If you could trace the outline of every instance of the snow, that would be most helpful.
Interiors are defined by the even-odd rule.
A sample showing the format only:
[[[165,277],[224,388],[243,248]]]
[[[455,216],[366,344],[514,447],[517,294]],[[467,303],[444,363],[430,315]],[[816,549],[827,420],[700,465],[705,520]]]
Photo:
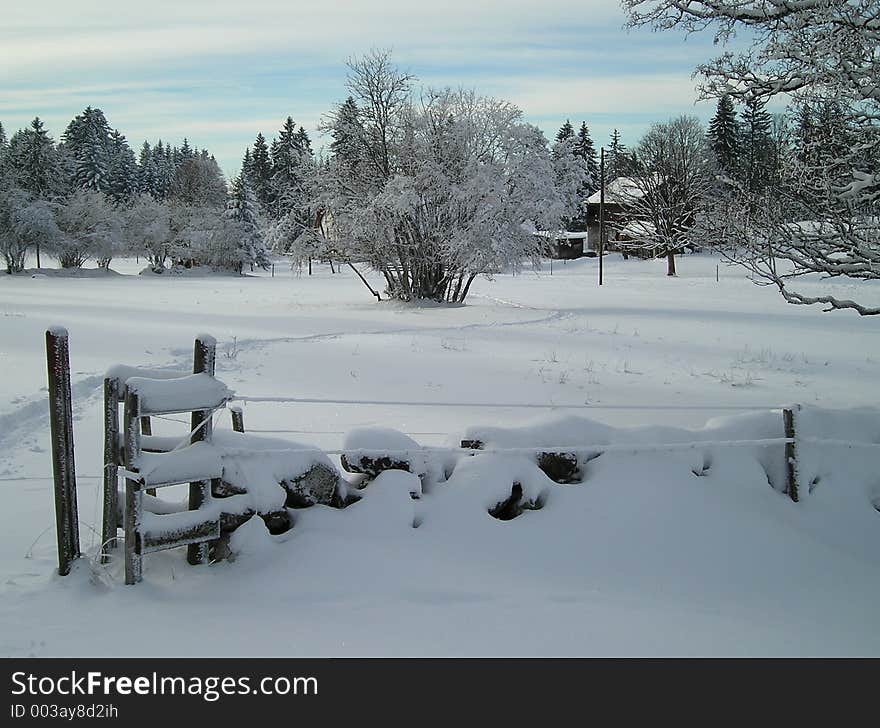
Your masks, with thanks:
[[[880,655],[875,607],[880,599],[880,512],[877,364],[880,360],[880,320],[792,306],[722,263],[708,255],[682,255],[677,278],[667,279],[663,262],[605,258],[605,286],[597,288],[595,258],[475,282],[466,306],[446,307],[377,303],[351,271],[298,276],[276,264],[276,275],[187,277],[137,276],[143,262],[113,260],[119,275],[94,278],[0,276],[0,620],[0,654],[7,655],[639,655]],[[342,510],[319,505],[293,510],[294,528],[272,537],[260,519],[252,519],[230,539],[235,560],[191,568],[182,548],[147,555],[142,585],[124,587],[119,550],[104,567],[93,560],[100,538],[103,376],[117,360],[140,369],[191,372],[193,340],[200,330],[217,336],[217,378],[240,395],[278,395],[317,399],[460,403],[454,407],[242,402],[246,435],[231,432],[228,413],[215,414],[213,447],[222,453],[223,477],[251,486],[250,494],[222,499],[224,508],[245,512],[251,496],[267,507],[284,498],[276,478],[317,461],[338,465],[318,450],[343,451],[352,444],[344,438],[361,429],[363,448],[390,448],[390,430],[425,448],[426,477],[392,470],[353,492],[361,499]],[[85,554],[68,577],[57,577],[45,379],[44,330],[57,322],[69,329],[81,540]],[[580,445],[603,454],[583,464],[577,483],[550,482],[529,453],[443,452],[433,449],[473,435],[496,447]],[[796,419],[802,500],[796,504],[785,496],[781,406],[801,403]],[[538,508],[502,522],[487,512],[509,496],[514,482]],[[185,439],[189,416],[153,417],[155,437]],[[880,301],[880,286],[831,280],[836,295]],[[164,501],[185,503],[186,485],[159,490]],[[548,410],[478,406],[480,402],[544,404]],[[731,440],[775,440],[773,444],[714,445]],[[592,406],[572,417],[553,405]],[[667,451],[638,452],[638,445],[664,445]],[[818,445],[812,438],[859,444]]]
[[[198,442],[178,450],[167,453],[141,453],[134,464],[146,487],[186,483],[197,480],[204,480],[220,477],[223,472],[223,466],[219,450],[210,444]]]
[[[181,413],[205,410],[212,410],[224,406],[233,393],[220,381],[207,374],[201,373],[173,379],[132,377],[125,381],[129,390],[139,395],[139,415],[145,415]]]

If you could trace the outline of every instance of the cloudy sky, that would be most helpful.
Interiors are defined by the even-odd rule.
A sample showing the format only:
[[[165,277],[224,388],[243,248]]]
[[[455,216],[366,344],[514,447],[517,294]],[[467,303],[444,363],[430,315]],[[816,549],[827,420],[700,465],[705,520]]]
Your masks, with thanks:
[[[423,7],[414,0],[208,0],[153,0],[149,2],[42,0],[5,4],[0,25],[0,118],[9,135],[39,114],[57,140],[69,120],[88,104],[102,108],[111,124],[125,134],[136,149],[146,139],[189,140],[192,145],[211,149],[228,175],[236,173],[244,149],[260,130],[270,139],[288,114],[310,132],[317,148],[322,144],[316,128],[322,114],[345,97],[345,59],[373,48],[390,48],[398,65],[416,75],[423,85],[473,87],[485,94],[506,98],[520,105],[528,119],[552,136],[565,119],[587,122],[598,146],[605,143],[612,128],[619,128],[626,143],[633,145],[650,122],[689,112],[707,121],[714,109],[710,103],[695,104],[693,66],[717,53],[708,37],[623,30],[624,14],[615,0],[440,0]]]

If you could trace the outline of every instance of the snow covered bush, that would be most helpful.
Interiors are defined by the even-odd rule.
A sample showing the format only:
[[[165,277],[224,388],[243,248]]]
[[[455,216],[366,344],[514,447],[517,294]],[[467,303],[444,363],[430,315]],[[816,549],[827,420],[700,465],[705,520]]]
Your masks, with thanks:
[[[171,221],[171,211],[167,202],[157,200],[145,193],[137,196],[132,203],[122,214],[123,223],[127,237],[133,250],[145,256],[153,270],[159,272],[163,269],[171,253],[172,236]]]
[[[23,270],[28,249],[35,244],[51,242],[58,238],[59,231],[55,221],[55,217],[58,206],[43,200],[36,200],[25,191],[17,187],[0,188],[0,251],[6,264],[7,273],[15,273]]]
[[[332,238],[324,240],[326,252],[345,261],[367,262],[384,275],[388,295],[403,300],[427,299],[450,302],[463,302],[475,277],[519,266],[524,258],[539,256],[545,243],[533,234],[536,228],[553,229],[574,210],[577,189],[586,179],[585,165],[574,161],[571,148],[562,146],[552,155],[542,131],[522,121],[522,112],[512,104],[463,90],[423,90],[416,100],[411,89],[412,78],[393,67],[388,54],[375,51],[363,58],[349,61],[348,86],[353,96],[338,108],[326,128],[334,138],[330,163],[319,169],[318,196],[332,222]]]
[[[56,219],[61,234],[55,238],[54,249],[62,268],[79,268],[87,260],[94,257],[102,267],[106,268],[115,253],[124,247],[124,240],[118,212],[111,202],[103,193],[88,189],[76,190],[59,208]]]

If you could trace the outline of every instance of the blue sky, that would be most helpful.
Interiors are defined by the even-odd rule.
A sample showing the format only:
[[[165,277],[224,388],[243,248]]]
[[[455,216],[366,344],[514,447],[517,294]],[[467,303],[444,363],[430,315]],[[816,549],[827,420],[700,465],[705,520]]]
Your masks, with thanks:
[[[271,139],[288,114],[308,130],[318,148],[323,142],[315,129],[323,114],[346,96],[344,60],[375,47],[392,49],[396,64],[417,76],[422,85],[473,87],[482,93],[512,100],[551,137],[567,117],[575,124],[586,119],[598,147],[606,143],[611,129],[617,126],[627,144],[633,145],[651,122],[690,112],[707,121],[715,105],[695,102],[696,94],[692,73],[696,64],[717,54],[710,37],[623,30],[624,15],[616,0],[444,0],[422,8],[410,0],[294,0],[290,1],[156,0],[149,2],[43,0],[4,8],[0,30],[0,118],[9,135],[39,114],[57,140],[70,119],[89,104],[103,109],[111,124],[124,133],[136,149],[146,139],[183,140],[212,151],[227,174],[236,174],[244,149],[260,130]]]

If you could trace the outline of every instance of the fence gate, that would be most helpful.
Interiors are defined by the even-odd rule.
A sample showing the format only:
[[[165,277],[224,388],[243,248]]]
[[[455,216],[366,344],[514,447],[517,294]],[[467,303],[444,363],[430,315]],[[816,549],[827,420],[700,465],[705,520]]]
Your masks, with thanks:
[[[212,506],[212,485],[218,485],[223,470],[220,456],[211,446],[213,413],[226,405],[231,394],[224,384],[214,378],[216,343],[212,337],[202,336],[195,341],[193,374],[159,371],[129,370],[105,380],[105,450],[104,513],[102,559],[114,547],[119,519],[118,486],[118,467],[124,467],[124,495],[122,517],[124,532],[125,584],[135,584],[142,580],[142,558],[146,553],[187,545],[190,564],[207,563],[209,542],[220,537],[220,512]],[[169,513],[153,506],[145,508],[144,495],[165,487],[189,483],[188,509]],[[182,442],[151,435],[150,417],[191,413],[191,435]],[[121,436],[119,431],[118,404],[124,402]],[[144,376],[124,376],[133,371]]]

